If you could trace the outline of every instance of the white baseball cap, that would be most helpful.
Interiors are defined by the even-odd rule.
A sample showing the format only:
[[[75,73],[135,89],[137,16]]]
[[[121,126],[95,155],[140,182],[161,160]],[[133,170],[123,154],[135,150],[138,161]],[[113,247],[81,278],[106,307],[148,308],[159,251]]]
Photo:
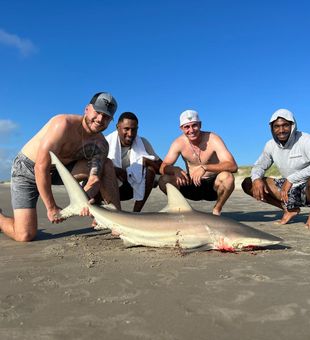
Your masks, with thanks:
[[[187,110],[183,112],[182,112],[180,116],[180,127],[185,124],[193,122],[199,122],[201,121],[199,117],[198,112],[197,112],[193,110]]]

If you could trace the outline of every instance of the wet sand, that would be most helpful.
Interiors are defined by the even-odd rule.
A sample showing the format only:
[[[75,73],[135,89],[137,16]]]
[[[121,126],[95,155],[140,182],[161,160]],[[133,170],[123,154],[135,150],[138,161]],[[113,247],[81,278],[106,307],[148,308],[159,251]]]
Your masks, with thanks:
[[[310,233],[304,226],[309,209],[304,208],[294,222],[284,226],[275,225],[274,220],[281,218],[281,211],[246,196],[241,190],[237,188],[225,207],[222,214],[285,239],[282,245],[264,250],[236,253],[224,253],[216,251],[196,252],[184,255],[175,250],[138,247],[125,249],[121,241],[101,232],[92,231],[89,218],[73,218],[59,225],[52,225],[47,221],[43,204],[39,202],[39,231],[37,241],[26,244],[16,243],[0,233],[0,265],[1,269],[0,290],[0,339],[138,339],[157,340],[218,339],[282,339],[306,340],[310,338]],[[165,195],[155,189],[146,205],[145,211],[156,211],[166,205]],[[11,213],[9,185],[0,184],[0,207],[7,213]],[[67,201],[65,189],[56,189],[55,194],[58,204],[64,207]],[[211,211],[212,203],[204,202],[190,202],[198,210]],[[127,211],[133,206],[131,201],[122,205]]]

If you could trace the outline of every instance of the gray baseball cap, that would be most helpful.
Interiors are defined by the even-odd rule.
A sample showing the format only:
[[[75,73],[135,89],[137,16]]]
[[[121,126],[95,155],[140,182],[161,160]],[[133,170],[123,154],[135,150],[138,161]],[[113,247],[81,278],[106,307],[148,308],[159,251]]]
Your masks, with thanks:
[[[93,106],[95,111],[106,114],[113,118],[114,115],[117,109],[117,103],[113,96],[109,93],[105,92],[99,92],[93,96],[90,102]]]

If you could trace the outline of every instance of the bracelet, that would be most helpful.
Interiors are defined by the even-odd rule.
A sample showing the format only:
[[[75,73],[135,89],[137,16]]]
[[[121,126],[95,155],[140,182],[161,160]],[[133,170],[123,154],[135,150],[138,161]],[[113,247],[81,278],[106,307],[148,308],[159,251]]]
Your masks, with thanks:
[[[201,164],[200,166],[206,173],[207,169],[205,169]]]

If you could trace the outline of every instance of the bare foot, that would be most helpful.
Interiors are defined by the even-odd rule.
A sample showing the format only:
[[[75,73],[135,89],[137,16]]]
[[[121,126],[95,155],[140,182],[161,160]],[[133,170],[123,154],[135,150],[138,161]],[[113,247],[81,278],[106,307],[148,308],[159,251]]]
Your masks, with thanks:
[[[283,215],[281,220],[276,222],[283,225],[286,224],[293,218],[300,213],[300,208],[296,208],[289,211],[287,210],[286,209]]]
[[[119,238],[120,234],[121,233],[119,233],[114,230],[112,230],[111,233],[112,236],[116,238]]]
[[[212,212],[213,216],[214,215],[220,216],[221,214],[221,210],[216,209],[214,208]]]

